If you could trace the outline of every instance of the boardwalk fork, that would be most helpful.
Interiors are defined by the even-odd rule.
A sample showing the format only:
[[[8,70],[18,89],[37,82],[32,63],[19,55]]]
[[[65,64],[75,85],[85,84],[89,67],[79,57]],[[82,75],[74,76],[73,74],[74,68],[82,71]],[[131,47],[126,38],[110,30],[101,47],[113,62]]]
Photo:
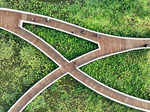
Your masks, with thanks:
[[[71,24],[66,22],[49,17],[44,16],[25,12],[8,9],[0,8],[0,28],[12,33],[20,37],[30,43],[37,48],[56,63],[57,64],[59,65],[59,68],[54,71],[39,81],[24,94],[9,110],[9,112],[18,112],[23,110],[26,106],[28,104],[38,95],[57,80],[59,79],[68,73],[69,74],[77,80],[86,86],[99,94],[100,94],[112,100],[130,107],[144,111],[150,111],[150,101],[145,100],[141,99],[122,93],[103,84],[97,81],[80,70],[79,71],[79,67],[80,67],[87,64],[91,62],[105,57],[108,56],[116,54],[133,50],[141,49],[150,48],[150,39],[132,38],[128,38],[120,37],[109,35],[104,34],[89,30],[76,25]],[[50,45],[48,44],[43,40],[31,32],[27,30],[22,27],[23,23],[29,23],[46,27],[54,29],[88,40],[98,44],[99,48],[86,54],[79,57],[70,61],[69,61]]]

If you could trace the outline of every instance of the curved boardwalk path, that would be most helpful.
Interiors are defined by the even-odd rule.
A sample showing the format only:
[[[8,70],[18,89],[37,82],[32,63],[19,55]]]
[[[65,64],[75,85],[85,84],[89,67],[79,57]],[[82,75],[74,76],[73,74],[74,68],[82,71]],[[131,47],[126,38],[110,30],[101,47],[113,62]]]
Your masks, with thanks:
[[[59,65],[59,68],[49,74],[38,82],[25,93],[10,109],[9,112],[19,112],[23,110],[26,106],[28,104],[38,95],[57,80],[64,76],[64,75],[68,73],[77,80],[86,86],[99,94],[100,94],[112,100],[130,107],[144,111],[150,111],[150,101],[140,99],[120,92],[109,87],[97,81],[91,77],[79,70],[79,66],[80,67],[98,59],[104,58],[104,57],[112,55],[123,52],[125,52],[138,49],[148,48],[148,47],[150,43],[150,39],[145,39],[135,38],[137,39],[129,38],[121,38],[116,36],[108,35],[92,31],[63,21],[48,17],[40,15],[24,12],[8,9],[0,8],[0,28],[1,28],[10,32],[22,38],[37,48],[56,63],[57,64]],[[97,43],[99,45],[99,49],[93,51],[79,57],[73,60],[69,61],[65,58],[57,51],[50,45],[48,44],[43,40],[31,32],[28,31],[22,27],[23,22],[24,23],[29,23],[43,26],[58,30],[78,37]]]

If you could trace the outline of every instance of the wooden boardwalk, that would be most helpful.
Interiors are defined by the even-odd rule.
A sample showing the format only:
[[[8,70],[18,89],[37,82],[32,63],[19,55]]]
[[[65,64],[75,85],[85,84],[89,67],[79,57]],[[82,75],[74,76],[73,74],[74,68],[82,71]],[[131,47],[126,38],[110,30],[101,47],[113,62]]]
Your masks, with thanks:
[[[137,39],[129,38],[123,38],[104,34],[89,30],[63,21],[48,17],[40,15],[24,12],[8,9],[6,9],[0,8],[0,28],[1,28],[10,32],[16,35],[30,43],[37,48],[56,63],[57,64],[59,65],[59,68],[54,71],[39,81],[32,87],[10,108],[9,112],[19,112],[23,110],[33,99],[43,91],[57,80],[64,76],[67,73],[86,86],[99,94],[100,94],[112,100],[130,107],[144,111],[150,111],[150,101],[145,100],[141,99],[122,93],[107,86],[97,81],[91,77],[79,70],[79,66],[80,67],[98,59],[104,58],[104,57],[127,51],[139,49],[147,48],[148,45],[150,45],[150,39],[145,39],[135,38]],[[22,25],[24,23],[29,23],[43,26],[67,33],[96,43],[100,46],[99,47],[98,49],[88,53],[70,61],[69,61],[50,45],[43,40],[39,37],[23,28]]]

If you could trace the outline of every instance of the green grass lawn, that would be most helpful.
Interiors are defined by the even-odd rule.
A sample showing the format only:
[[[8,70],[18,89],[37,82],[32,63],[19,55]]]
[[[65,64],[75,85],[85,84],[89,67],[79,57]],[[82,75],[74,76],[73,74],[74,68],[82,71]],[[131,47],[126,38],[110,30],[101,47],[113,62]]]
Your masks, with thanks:
[[[126,53],[120,54],[114,56],[108,57],[104,59],[98,60],[87,65],[83,67],[81,67],[81,71],[82,70],[94,78],[103,83],[122,92],[126,93],[130,95],[145,99],[150,100],[150,60],[149,62],[150,51],[148,50],[137,50],[139,51],[134,51]]]
[[[0,112],[5,112],[9,109],[11,105],[15,103],[19,97],[23,95],[32,85],[45,76],[50,72],[57,68],[57,65],[49,59],[43,54],[38,50],[32,46],[28,43],[17,37],[5,31],[1,30],[0,31],[0,97]]]
[[[49,16],[70,22],[96,31],[120,36],[139,37],[150,37],[150,0],[108,0],[110,1],[102,0],[31,0],[0,0],[0,7],[9,7],[9,8],[22,10]],[[30,87],[43,77],[53,70],[57,68],[57,65],[50,60],[31,45],[19,38],[7,32],[0,30],[0,96],[0,112],[6,112],[15,101]],[[149,77],[150,71],[150,50],[138,50],[113,56],[100,60],[98,60],[80,68],[82,70],[94,78],[113,88],[137,97],[149,100],[150,98],[150,81]],[[89,112],[138,112],[138,111],[116,103],[105,98],[97,94],[73,79],[69,76],[65,76],[43,92],[34,100],[30,103],[24,111],[27,112]],[[97,48],[97,45],[82,39],[77,38],[61,32],[33,25],[25,24],[24,27],[41,37],[55,48],[69,60],[88,52]]]
[[[98,48],[98,44],[93,43],[83,39],[75,37],[65,33],[50,29],[43,27],[27,24],[25,24],[24,27],[25,28],[30,31],[32,32],[43,39],[48,43],[53,46],[56,50],[62,54],[63,54],[63,56],[69,60],[73,59],[77,57],[90,51],[94,50]]]

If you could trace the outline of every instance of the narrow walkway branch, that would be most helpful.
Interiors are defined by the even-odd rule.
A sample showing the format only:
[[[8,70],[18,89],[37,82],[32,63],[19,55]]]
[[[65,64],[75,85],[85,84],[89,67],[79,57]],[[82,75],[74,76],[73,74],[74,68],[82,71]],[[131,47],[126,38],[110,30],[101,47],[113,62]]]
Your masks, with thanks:
[[[146,101],[148,100],[144,100],[131,96],[127,95],[123,93],[113,89],[95,80],[91,77],[87,75],[79,70],[75,70],[71,72],[72,75],[71,76],[73,77],[81,83],[85,85],[86,86],[99,94],[103,95],[103,96],[108,98],[114,101],[116,101],[127,106],[129,106],[133,108],[139,109],[143,108],[145,111],[149,111],[150,109],[150,102]]]
[[[43,40],[31,32],[26,30],[26,29],[21,28],[17,28],[17,30],[15,32],[18,36],[23,38],[25,40],[29,42],[36,47],[42,52],[56,63],[59,65],[64,65],[64,63],[69,63],[67,62],[68,60],[64,58],[66,57],[64,57],[51,46]]]
[[[19,99],[9,110],[9,112],[19,112],[23,110],[26,106],[28,104],[38,95],[42,92],[48,87],[58,80],[59,79],[64,76],[66,72],[63,71],[59,68],[57,69],[53,72],[49,74],[41,80],[39,81],[32,87],[20,98]]]

